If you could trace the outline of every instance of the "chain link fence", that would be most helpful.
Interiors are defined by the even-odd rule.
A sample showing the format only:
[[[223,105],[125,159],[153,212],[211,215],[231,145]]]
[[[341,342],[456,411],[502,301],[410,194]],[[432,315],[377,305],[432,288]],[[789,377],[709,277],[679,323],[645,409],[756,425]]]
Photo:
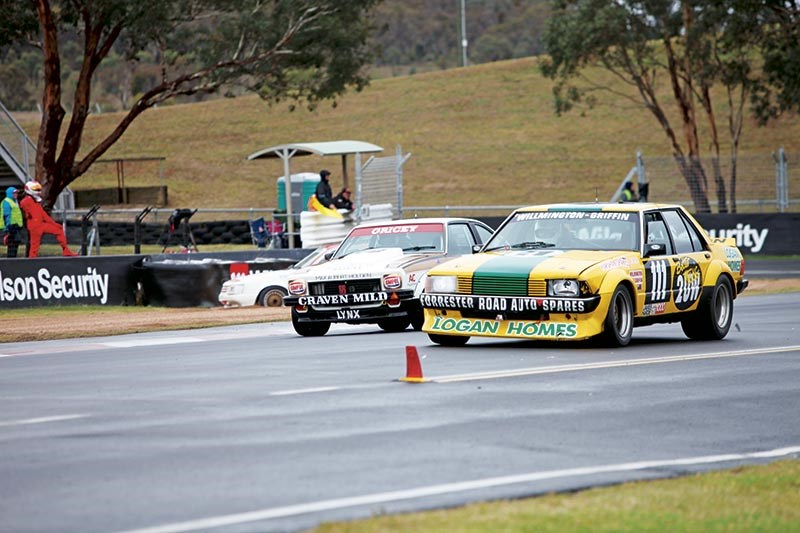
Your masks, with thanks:
[[[786,154],[782,149],[770,154],[740,155],[734,164],[730,159],[715,160],[711,158],[682,161],[672,157],[655,157],[643,156],[645,177],[649,185],[648,201],[683,204],[696,212],[701,212],[704,198],[712,213],[728,212],[751,213],[782,212],[800,212],[800,169],[797,162],[800,155]]]

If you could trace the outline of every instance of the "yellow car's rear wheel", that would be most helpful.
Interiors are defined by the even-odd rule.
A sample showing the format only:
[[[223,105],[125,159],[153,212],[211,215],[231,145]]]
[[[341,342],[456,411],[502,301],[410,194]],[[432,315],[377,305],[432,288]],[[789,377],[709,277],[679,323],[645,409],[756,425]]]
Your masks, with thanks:
[[[726,277],[722,276],[717,281],[709,297],[702,299],[697,309],[681,322],[682,329],[689,338],[695,340],[720,340],[726,336],[731,326],[733,314],[733,295],[731,283]]]

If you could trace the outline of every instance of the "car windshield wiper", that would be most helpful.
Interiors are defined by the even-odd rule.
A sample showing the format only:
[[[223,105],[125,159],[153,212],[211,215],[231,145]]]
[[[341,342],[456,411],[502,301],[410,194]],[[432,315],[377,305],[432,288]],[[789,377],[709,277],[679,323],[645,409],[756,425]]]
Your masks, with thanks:
[[[427,245],[423,246],[415,246],[404,248],[403,249],[404,252],[409,251],[418,251],[426,249],[436,249],[437,247],[438,246],[430,245]]]
[[[511,246],[511,248],[518,248],[531,249],[540,248],[555,247],[555,244],[542,241],[527,241],[518,243]]]

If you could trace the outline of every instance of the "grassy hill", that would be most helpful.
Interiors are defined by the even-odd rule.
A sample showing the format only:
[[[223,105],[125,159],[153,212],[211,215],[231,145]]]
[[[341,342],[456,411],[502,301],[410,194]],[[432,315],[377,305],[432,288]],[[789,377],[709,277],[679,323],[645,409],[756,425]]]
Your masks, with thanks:
[[[165,179],[172,207],[275,207],[276,201],[275,179],[284,172],[280,160],[246,161],[246,156],[256,150],[283,143],[354,139],[375,143],[385,148],[383,155],[393,155],[397,144],[412,155],[404,170],[404,202],[406,206],[516,204],[561,201],[608,199],[634,163],[637,149],[647,157],[671,155],[666,138],[650,114],[627,99],[600,94],[600,106],[586,113],[574,112],[560,118],[553,114],[550,81],[539,75],[535,57],[403,77],[377,80],[362,92],[346,94],[335,107],[324,105],[314,113],[303,110],[289,112],[286,105],[269,106],[255,96],[163,107],[145,112],[105,157],[163,156]],[[800,155],[800,119],[792,116],[760,129],[750,120],[746,126],[740,150],[742,157],[758,157],[767,165],[757,173],[743,168],[739,177],[739,198],[746,198],[749,189],[775,183],[770,153],[783,146],[789,154]],[[687,201],[684,181],[674,172],[670,175],[651,176],[651,200]],[[339,158],[310,157],[293,159],[292,173],[332,169],[334,190],[341,179]],[[94,172],[73,184],[74,189],[117,185],[112,165],[98,165]],[[117,123],[120,115],[106,114],[91,117],[85,147],[94,143]],[[158,184],[157,168],[151,167],[142,176],[131,166],[126,167],[127,186]],[[23,116],[20,121],[32,133],[37,125],[32,117]],[[593,76],[604,83],[616,83],[601,71]],[[671,109],[667,87],[661,100]],[[725,114],[719,114],[720,128],[725,129]],[[756,195],[774,197],[774,191]],[[618,90],[631,92],[617,83]]]

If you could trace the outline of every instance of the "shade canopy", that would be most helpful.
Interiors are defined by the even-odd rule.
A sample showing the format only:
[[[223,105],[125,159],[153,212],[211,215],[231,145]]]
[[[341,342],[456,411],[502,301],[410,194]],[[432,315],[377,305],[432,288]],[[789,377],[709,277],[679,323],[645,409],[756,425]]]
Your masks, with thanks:
[[[275,146],[263,149],[253,153],[248,156],[248,160],[264,158],[281,158],[283,153],[292,152],[292,157],[311,155],[327,156],[330,155],[344,155],[358,153],[371,153],[384,151],[382,147],[367,142],[354,140],[341,140],[339,141],[316,142],[310,143],[294,143]]]

